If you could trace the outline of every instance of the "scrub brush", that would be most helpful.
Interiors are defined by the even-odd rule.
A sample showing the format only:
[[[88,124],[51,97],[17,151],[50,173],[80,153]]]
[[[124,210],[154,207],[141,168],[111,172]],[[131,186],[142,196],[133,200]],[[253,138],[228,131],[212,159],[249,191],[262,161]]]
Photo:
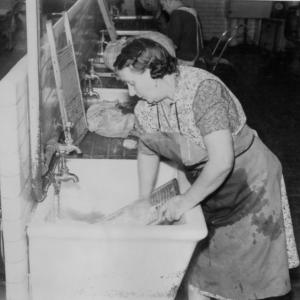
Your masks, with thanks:
[[[158,221],[158,216],[159,208],[164,204],[170,199],[175,196],[179,194],[179,188],[177,180],[175,178],[160,186],[154,190],[149,198],[141,199],[135,201],[119,209],[113,213],[106,216],[101,221],[108,222],[114,224],[141,225],[159,224]]]

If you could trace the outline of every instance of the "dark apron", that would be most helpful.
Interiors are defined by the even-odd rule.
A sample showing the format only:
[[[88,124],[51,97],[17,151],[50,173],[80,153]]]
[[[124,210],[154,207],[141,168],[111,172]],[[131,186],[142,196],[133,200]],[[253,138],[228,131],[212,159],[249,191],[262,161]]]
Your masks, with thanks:
[[[234,139],[235,164],[231,173],[220,187],[202,202],[201,205],[209,230],[208,238],[204,241],[200,242],[195,252],[186,277],[188,283],[210,296],[220,299],[235,299],[239,300],[258,299],[282,295],[290,290],[287,252],[281,204],[281,198],[280,183],[282,172],[280,163],[276,157],[260,140],[249,127],[245,126],[241,132]],[[146,135],[141,138],[143,144],[157,154],[178,163],[179,167],[184,170],[191,184],[195,181],[208,159],[206,150],[180,134],[158,132]]]

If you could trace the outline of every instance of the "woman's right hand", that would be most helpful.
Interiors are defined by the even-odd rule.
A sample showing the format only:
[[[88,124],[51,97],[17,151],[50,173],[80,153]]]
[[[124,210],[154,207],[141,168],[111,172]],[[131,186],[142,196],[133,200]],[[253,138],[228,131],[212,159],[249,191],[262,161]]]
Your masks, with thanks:
[[[172,198],[159,208],[158,217],[158,223],[162,223],[166,221],[171,222],[178,221],[186,211],[190,209],[187,204],[186,197],[183,195],[179,195]]]

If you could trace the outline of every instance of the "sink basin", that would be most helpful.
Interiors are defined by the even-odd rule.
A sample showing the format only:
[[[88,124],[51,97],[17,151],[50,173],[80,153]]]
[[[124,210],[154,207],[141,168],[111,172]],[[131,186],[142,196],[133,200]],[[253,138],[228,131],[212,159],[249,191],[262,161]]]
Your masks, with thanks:
[[[109,214],[138,198],[137,160],[89,159],[68,159],[67,163],[70,170],[80,177],[78,183],[66,182],[62,183],[59,200],[62,214],[61,219],[51,220],[50,216],[57,199],[51,186],[44,202],[38,203],[28,227],[31,300],[120,300],[124,299],[137,300],[173,300],[176,296],[177,290],[185,273],[197,242],[207,236],[207,230],[201,209],[197,207],[187,213],[184,218],[184,222],[174,225],[154,225],[150,226],[130,225],[113,225],[91,222],[94,215]],[[157,187],[177,176],[177,169],[161,162]]]

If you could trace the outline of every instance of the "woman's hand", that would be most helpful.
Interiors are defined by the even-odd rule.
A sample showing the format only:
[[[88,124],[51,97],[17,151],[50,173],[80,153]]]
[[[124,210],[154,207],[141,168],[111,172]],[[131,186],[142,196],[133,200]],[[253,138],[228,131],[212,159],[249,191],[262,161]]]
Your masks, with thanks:
[[[176,221],[178,221],[186,211],[190,209],[187,204],[187,203],[186,199],[184,195],[179,195],[172,198],[159,208],[158,217],[158,223],[161,223],[165,221],[171,222]]]

